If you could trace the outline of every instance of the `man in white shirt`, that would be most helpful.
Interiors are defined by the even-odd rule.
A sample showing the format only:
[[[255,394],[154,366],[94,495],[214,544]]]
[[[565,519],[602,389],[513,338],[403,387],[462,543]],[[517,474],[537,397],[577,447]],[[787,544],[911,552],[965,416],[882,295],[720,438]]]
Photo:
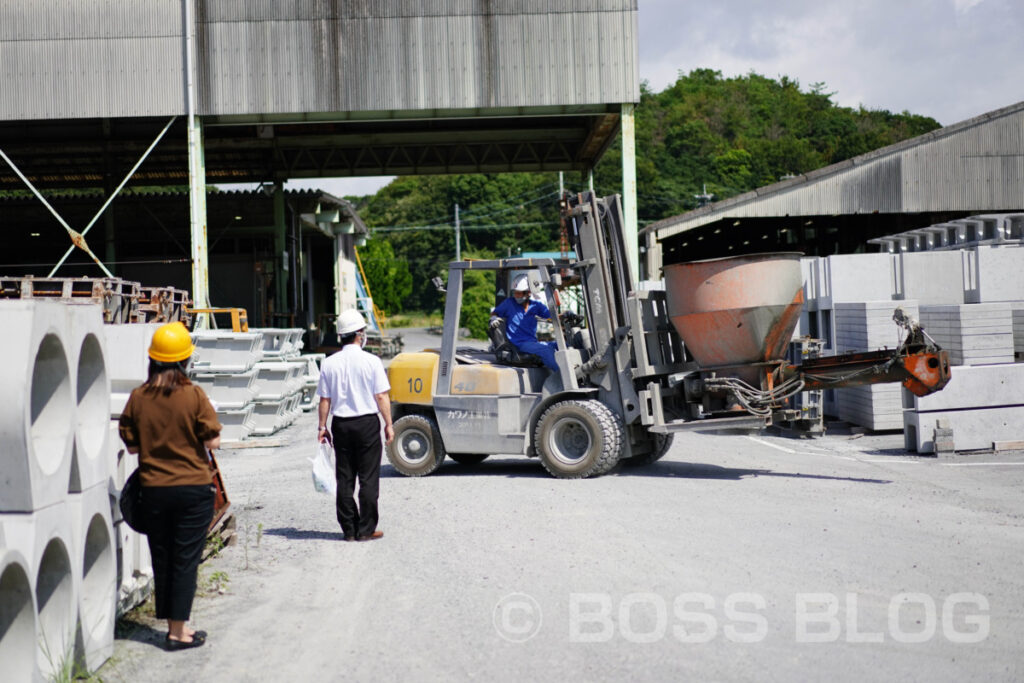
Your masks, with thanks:
[[[337,518],[347,541],[375,540],[383,536],[383,532],[377,529],[380,467],[384,444],[389,444],[394,439],[389,394],[390,386],[381,360],[376,356],[364,351],[366,322],[357,310],[346,310],[339,316],[337,325],[342,348],[322,362],[317,394],[320,398],[319,408],[318,442],[331,441],[335,449],[337,486],[336,505]],[[359,481],[358,507],[354,496],[355,481]]]

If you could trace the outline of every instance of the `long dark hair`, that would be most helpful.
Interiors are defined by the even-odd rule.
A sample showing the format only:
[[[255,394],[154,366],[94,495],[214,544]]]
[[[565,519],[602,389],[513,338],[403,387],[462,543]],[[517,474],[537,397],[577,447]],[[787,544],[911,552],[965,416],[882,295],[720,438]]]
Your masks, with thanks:
[[[150,359],[148,374],[148,378],[144,384],[145,390],[167,396],[180,387],[187,386],[191,384],[186,371],[188,360],[174,363],[163,363]]]

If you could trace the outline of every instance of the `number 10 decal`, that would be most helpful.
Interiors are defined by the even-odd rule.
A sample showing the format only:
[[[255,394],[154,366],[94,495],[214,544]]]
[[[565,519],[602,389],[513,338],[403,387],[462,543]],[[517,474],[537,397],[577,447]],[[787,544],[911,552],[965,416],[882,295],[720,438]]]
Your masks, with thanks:
[[[423,387],[423,382],[421,378],[414,379],[409,377],[408,381],[409,387],[409,391],[415,393],[422,393]]]

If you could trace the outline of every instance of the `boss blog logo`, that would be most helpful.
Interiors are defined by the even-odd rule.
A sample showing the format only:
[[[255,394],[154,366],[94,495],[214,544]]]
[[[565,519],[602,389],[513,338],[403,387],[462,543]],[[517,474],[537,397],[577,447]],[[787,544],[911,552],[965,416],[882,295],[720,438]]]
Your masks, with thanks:
[[[631,593],[618,598],[606,593],[570,593],[568,607],[568,636],[571,643],[605,643],[617,638],[635,644],[654,643],[669,639],[688,644],[708,643],[720,637],[735,643],[759,643],[766,639],[769,629],[766,598],[759,593],[732,593],[723,599],[704,593],[683,593],[670,600],[656,593]],[[842,640],[851,643],[880,643],[889,640],[900,643],[924,643],[940,637],[951,643],[968,644],[981,642],[988,637],[990,629],[989,602],[982,594],[961,592],[938,599],[923,593],[900,593],[891,597],[883,612],[875,600],[863,607],[858,594],[796,593],[792,616],[793,634],[797,643],[830,643]],[[523,643],[535,637],[542,627],[542,608],[532,596],[517,592],[505,596],[494,606],[493,623],[499,635],[510,642]],[[784,611],[775,610],[776,617],[791,621]]]
[[[803,643],[830,643],[843,639],[851,643],[882,643],[888,638],[898,643],[921,643],[929,641],[940,635],[951,643],[966,644],[981,642],[988,637],[990,628],[989,603],[985,596],[975,593],[954,593],[941,600],[941,607],[932,596],[921,593],[899,593],[890,599],[886,615],[886,632],[861,630],[860,616],[863,611],[858,604],[858,594],[852,593],[846,594],[842,610],[839,596],[828,593],[809,593],[796,595],[796,641]]]
[[[499,600],[494,609],[492,618],[496,630],[501,637],[508,641],[516,643],[523,643],[533,638],[539,632],[542,622],[542,611],[538,602],[532,597],[524,593],[517,592],[505,596]]]
[[[718,603],[713,596],[701,593],[689,593],[676,596],[670,603],[661,596],[653,593],[631,593],[615,603],[610,595],[598,593],[575,593],[570,595],[569,612],[569,640],[575,643],[603,643],[619,637],[628,642],[636,644],[658,642],[669,637],[682,643],[707,643],[721,636],[735,643],[754,643],[762,641],[768,633],[768,620],[757,611],[767,608],[764,596],[752,593],[737,593],[727,596],[721,606],[722,620],[714,613]]]

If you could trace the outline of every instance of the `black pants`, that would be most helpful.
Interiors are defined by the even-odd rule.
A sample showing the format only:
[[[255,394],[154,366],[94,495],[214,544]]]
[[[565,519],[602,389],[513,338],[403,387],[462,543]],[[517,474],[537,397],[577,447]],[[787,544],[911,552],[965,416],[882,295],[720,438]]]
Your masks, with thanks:
[[[351,418],[333,417],[331,428],[336,458],[337,493],[336,500],[337,519],[346,538],[369,536],[376,530],[378,519],[378,500],[380,467],[382,454],[381,421],[379,414],[372,414]],[[359,483],[358,508],[353,494],[357,476]]]
[[[142,503],[149,519],[148,541],[152,559],[154,579],[155,618],[185,621],[189,619],[197,582],[197,572],[214,508],[215,489],[210,484],[166,487],[142,487]]]

